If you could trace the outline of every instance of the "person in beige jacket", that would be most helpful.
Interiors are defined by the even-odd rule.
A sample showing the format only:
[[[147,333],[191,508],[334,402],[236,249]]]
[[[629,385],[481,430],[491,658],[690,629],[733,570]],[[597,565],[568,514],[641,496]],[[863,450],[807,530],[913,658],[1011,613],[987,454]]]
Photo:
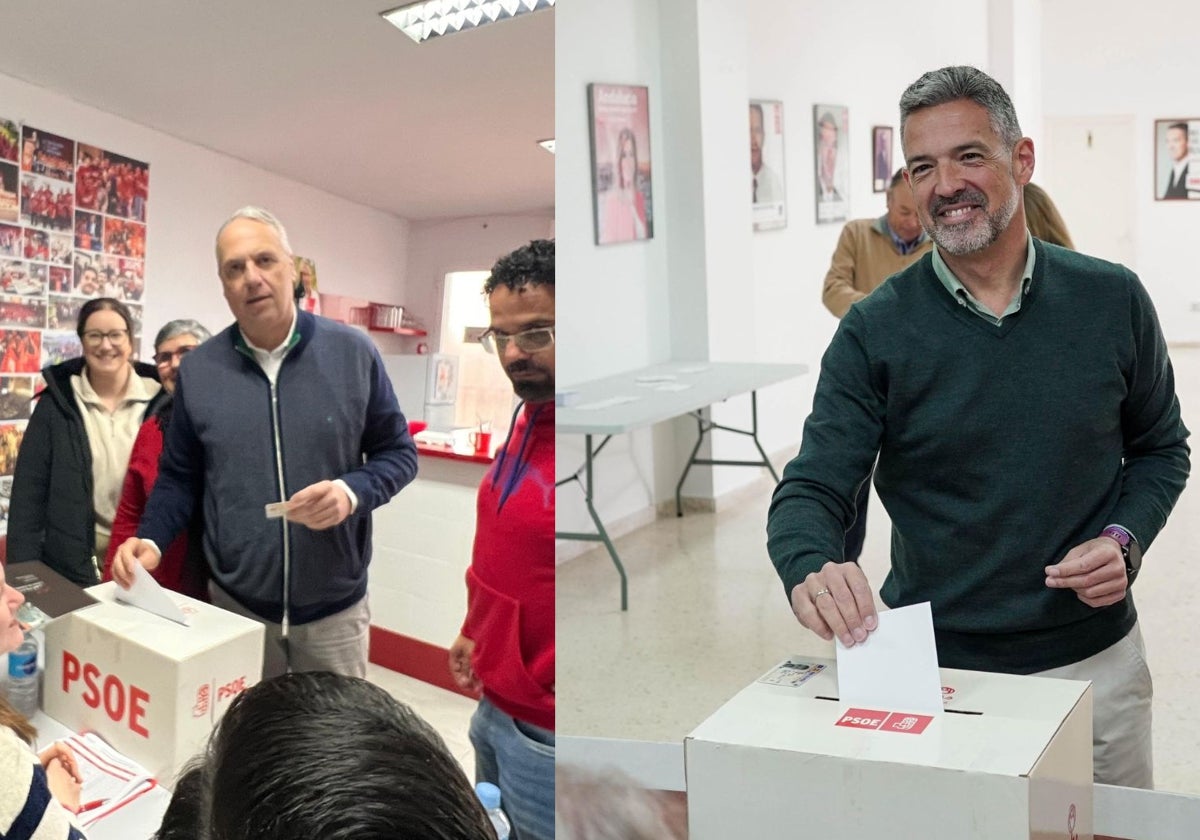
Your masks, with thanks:
[[[822,299],[825,306],[835,317],[842,319],[853,303],[863,298],[890,276],[904,269],[931,249],[930,241],[921,228],[911,190],[903,181],[903,170],[897,170],[886,193],[887,214],[875,219],[859,219],[848,222],[841,233],[830,267],[825,278]]]
[[[886,194],[887,214],[875,219],[860,219],[847,222],[840,236],[830,268],[825,277],[822,299],[824,304],[835,317],[841,319],[855,302],[864,298],[890,276],[899,272],[930,251],[932,246],[919,221],[911,189],[905,182],[902,168],[893,175]],[[844,556],[845,561],[858,561],[865,537],[866,511],[869,495],[870,475],[863,480],[856,499],[857,518],[846,534]]]

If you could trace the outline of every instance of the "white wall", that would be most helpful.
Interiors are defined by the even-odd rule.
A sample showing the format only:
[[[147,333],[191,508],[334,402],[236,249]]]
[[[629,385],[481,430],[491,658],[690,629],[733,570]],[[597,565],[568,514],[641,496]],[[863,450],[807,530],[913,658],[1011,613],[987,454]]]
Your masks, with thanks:
[[[988,71],[1005,89],[1012,99],[1024,135],[1032,138],[1038,145],[1042,136],[1042,72],[1041,59],[1043,47],[1041,30],[1042,18],[1042,0],[988,0]]]
[[[408,247],[408,224],[402,219],[335,197],[18,80],[0,74],[0,114],[4,116],[151,164],[145,277],[143,358],[148,357],[154,334],[165,321],[180,317],[195,317],[215,332],[232,322],[216,275],[214,241],[217,228],[233,211],[246,204],[259,204],[275,212],[287,227],[294,251],[316,259],[321,290],[385,301],[402,301],[405,296],[404,270]]]
[[[559,253],[570,277],[557,302],[571,335],[559,344],[559,387],[661,361],[681,346],[693,351],[698,339],[711,360],[794,362],[809,364],[812,374],[760,393],[760,436],[769,454],[797,448],[821,356],[837,322],[820,303],[821,286],[841,225],[815,225],[811,107],[818,102],[848,105],[852,217],[882,214],[884,197],[870,190],[871,125],[898,125],[898,96],[920,73],[946,64],[967,63],[988,68],[988,0],[926,0],[898,6],[860,0],[829,4],[760,0],[721,5],[698,0],[563,0],[557,8],[556,125],[559,152],[556,175]],[[585,84],[594,81],[649,85],[656,211],[654,240],[599,248],[593,244]],[[596,501],[602,517],[618,533],[647,520],[657,503],[670,499],[695,427],[678,421],[615,439],[597,463]],[[788,225],[784,230],[750,233],[748,141],[747,105],[750,98],[784,101]],[[591,530],[577,487],[559,493],[557,513],[560,530]],[[725,497],[766,473],[742,468],[714,468],[707,493]],[[560,478],[583,460],[579,436],[562,436],[557,440]],[[748,425],[749,399],[743,398],[713,409],[713,418],[731,425]],[[749,456],[747,440],[713,443],[715,458]],[[684,493],[704,496],[706,468],[698,468]],[[560,560],[587,546],[562,543]]]
[[[1134,213],[1134,269],[1147,287],[1155,303],[1167,340],[1180,343],[1200,341],[1200,286],[1197,276],[1194,242],[1200,227],[1200,201],[1154,201],[1154,119],[1200,117],[1200,99],[1195,81],[1200,77],[1200,54],[1195,47],[1195,33],[1200,30],[1200,5],[1192,0],[1143,0],[1132,7],[1117,0],[1043,0],[1043,98],[1046,117],[1132,115],[1135,119],[1136,158],[1130,162],[1136,182]],[[1094,181],[1076,184],[1054,183],[1055,194],[1073,189],[1080,197],[1090,197],[1098,212],[1105,212],[1104,172],[1098,172]]]
[[[430,457],[422,457],[420,478],[376,512],[369,586],[373,625],[440,647],[448,647],[454,641],[466,610],[465,572],[471,561],[474,538],[476,491],[489,466]]]
[[[669,173],[672,155],[664,152],[658,4],[655,0],[566,0],[555,7],[556,33],[555,99],[557,256],[569,270],[569,281],[556,291],[556,306],[571,322],[571,340],[559,342],[555,373],[560,387],[637,367],[669,356],[670,328],[667,310],[667,245],[673,220],[663,209],[671,201]],[[594,247],[586,84],[594,81],[649,86],[651,161],[653,184],[654,238],[648,241]]]
[[[671,351],[667,246],[676,214],[701,211],[702,193],[697,181],[685,196],[673,193],[672,168],[683,169],[698,165],[698,149],[686,148],[665,154],[664,99],[658,2],[643,0],[565,0],[556,6],[556,40],[555,95],[557,256],[566,280],[556,292],[556,307],[571,330],[557,343],[556,380],[559,388],[669,358]],[[654,238],[648,241],[595,247],[586,85],[593,82],[647,85],[649,89]],[[654,498],[654,450],[649,429],[616,439],[603,454],[606,480],[596,496],[608,522],[634,515],[641,525]],[[591,530],[577,487],[568,485],[556,494],[556,526],[561,530]],[[583,459],[579,437],[556,438],[556,459],[559,478],[575,469]],[[687,267],[688,254],[678,254],[680,278],[697,269],[699,259]],[[688,65],[690,57],[677,54],[672,60]],[[691,0],[664,0],[679,5]],[[705,318],[701,307],[695,317]]]
[[[554,221],[552,214],[527,214],[473,217],[410,223],[407,271],[406,299],[401,302],[423,321],[430,335],[425,341],[433,348],[439,347],[445,274],[458,271],[490,271],[497,259],[534,239],[553,237]]]

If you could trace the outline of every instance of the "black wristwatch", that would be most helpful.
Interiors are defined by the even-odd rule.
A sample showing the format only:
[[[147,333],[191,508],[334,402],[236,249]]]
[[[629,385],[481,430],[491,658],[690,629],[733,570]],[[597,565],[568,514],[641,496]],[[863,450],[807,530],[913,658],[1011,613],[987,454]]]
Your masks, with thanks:
[[[1120,545],[1126,568],[1127,579],[1131,584],[1140,570],[1142,559],[1141,547],[1131,533],[1119,525],[1110,525],[1101,532],[1101,536],[1106,536],[1114,540]]]

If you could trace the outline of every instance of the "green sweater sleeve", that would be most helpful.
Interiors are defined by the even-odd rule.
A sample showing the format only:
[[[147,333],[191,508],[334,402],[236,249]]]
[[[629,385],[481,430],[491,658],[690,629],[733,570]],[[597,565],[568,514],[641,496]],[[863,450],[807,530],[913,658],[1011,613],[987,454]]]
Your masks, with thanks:
[[[830,560],[841,562],[844,554],[844,535],[856,516],[854,501],[861,483],[868,479],[877,454],[884,418],[884,400],[880,384],[874,379],[867,346],[866,323],[854,307],[842,321],[823,358],[811,414],[805,423],[800,453],[786,467],[771,502],[768,517],[768,552],[781,578],[789,601],[792,589]]]
[[[1125,374],[1128,390],[1121,407],[1121,418],[1124,443],[1121,490],[1110,520],[1130,530],[1145,550],[1162,528],[1184,487],[1189,473],[1188,431],[1182,421],[1172,368],[1154,307],[1144,287],[1131,272],[1127,272],[1129,289],[1132,351],[1130,368]]]

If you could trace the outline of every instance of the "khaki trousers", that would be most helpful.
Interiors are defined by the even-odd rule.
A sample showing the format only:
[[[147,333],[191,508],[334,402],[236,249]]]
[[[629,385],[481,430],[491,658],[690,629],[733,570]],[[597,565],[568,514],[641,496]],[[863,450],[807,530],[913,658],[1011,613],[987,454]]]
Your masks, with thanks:
[[[289,626],[286,648],[282,638],[282,624],[268,622],[248,610],[210,580],[209,590],[213,605],[259,622],[265,626],[263,680],[289,672],[312,671],[331,671],[340,674],[365,678],[368,658],[370,613],[367,596],[345,610],[307,624]]]
[[[1130,632],[1121,640],[1099,653],[1080,662],[1038,673],[1033,676],[1093,681],[1093,757],[1094,779],[1096,783],[1148,789],[1153,789],[1152,731],[1152,707],[1153,687],[1139,626],[1136,622]]]

